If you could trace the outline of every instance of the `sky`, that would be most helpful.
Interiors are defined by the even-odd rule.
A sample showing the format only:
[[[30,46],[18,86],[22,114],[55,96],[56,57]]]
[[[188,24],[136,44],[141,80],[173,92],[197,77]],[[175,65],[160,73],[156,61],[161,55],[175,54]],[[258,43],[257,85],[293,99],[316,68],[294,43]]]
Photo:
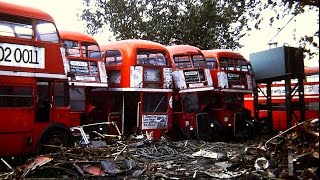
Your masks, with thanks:
[[[265,22],[262,26],[262,30],[254,30],[249,32],[245,32],[247,35],[240,39],[240,44],[245,46],[237,50],[242,54],[249,60],[249,54],[269,49],[270,47],[268,44],[269,41],[278,43],[278,47],[286,44],[293,47],[298,47],[299,45],[294,39],[292,32],[296,31],[297,38],[308,33],[311,34],[319,28],[316,23],[316,18],[312,18],[320,15],[313,12],[308,12],[303,15],[298,15],[286,25],[285,24],[289,21],[292,16],[285,17],[282,21],[275,22],[272,28]],[[85,24],[78,19],[77,14],[80,14],[82,9],[83,9],[82,0],[0,0],[34,7],[39,8],[49,13],[54,19],[57,25],[58,29],[68,30],[81,32],[85,32]],[[112,35],[107,29],[93,37],[99,42],[104,42],[109,40]],[[305,66],[319,66],[319,55],[311,60],[305,60]],[[269,17],[273,15],[272,12],[262,12],[264,17]],[[280,28],[284,27],[283,30],[275,37]]]

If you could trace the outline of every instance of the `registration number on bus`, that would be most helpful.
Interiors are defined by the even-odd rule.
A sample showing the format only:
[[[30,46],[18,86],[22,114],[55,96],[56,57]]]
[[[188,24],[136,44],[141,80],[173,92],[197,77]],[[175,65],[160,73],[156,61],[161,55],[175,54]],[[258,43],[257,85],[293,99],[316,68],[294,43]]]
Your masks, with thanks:
[[[25,45],[12,44],[6,43],[0,43],[0,65],[3,66],[21,67],[30,68],[39,68],[44,69],[45,65],[44,58],[45,53],[45,49],[44,48]]]

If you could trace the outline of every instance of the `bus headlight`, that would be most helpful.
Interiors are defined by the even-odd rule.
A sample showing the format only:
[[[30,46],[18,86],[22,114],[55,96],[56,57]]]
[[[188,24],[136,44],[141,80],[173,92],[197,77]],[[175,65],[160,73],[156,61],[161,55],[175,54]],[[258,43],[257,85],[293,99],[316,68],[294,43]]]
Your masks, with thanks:
[[[210,123],[210,127],[213,128],[214,126],[214,124],[212,123]]]
[[[231,127],[231,124],[229,122],[228,126]]]
[[[229,117],[225,116],[227,117],[224,117],[224,122],[228,122],[229,121]]]
[[[193,131],[193,127],[191,125],[190,127],[190,131]]]

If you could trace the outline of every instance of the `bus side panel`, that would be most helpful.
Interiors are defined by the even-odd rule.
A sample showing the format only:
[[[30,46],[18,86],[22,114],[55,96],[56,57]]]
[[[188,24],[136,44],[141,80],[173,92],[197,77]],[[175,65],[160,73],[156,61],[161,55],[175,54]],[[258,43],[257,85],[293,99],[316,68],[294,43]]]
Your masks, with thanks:
[[[60,74],[64,75],[65,74],[64,67],[62,61],[62,57],[60,47],[59,45],[50,44],[50,45],[43,43],[43,47],[45,48],[45,68],[43,69],[36,69],[36,72],[43,73],[49,73]],[[56,57],[52,57],[53,54]],[[55,46],[57,47],[52,47]],[[39,43],[40,45],[40,42]]]
[[[22,133],[14,133],[0,134],[0,156],[14,156],[18,154],[25,154],[31,152],[33,147],[30,140],[31,140],[32,136],[32,132],[24,132]]]
[[[310,110],[306,111],[306,120],[311,120],[317,118],[319,118],[319,111],[315,110]]]
[[[72,122],[70,120],[70,108],[66,107],[54,107],[56,108],[52,108],[53,121],[56,123],[60,123],[66,125],[64,126],[70,127],[72,126]],[[79,123],[78,123],[77,126],[81,124]]]
[[[84,118],[85,114],[84,112],[70,112],[70,126],[77,126],[81,125],[83,118]]]
[[[34,110],[31,108],[19,108],[21,109],[13,108],[0,108],[0,119],[1,123],[0,130],[1,133],[10,133],[27,132],[32,130],[34,123],[35,116],[34,115]]]
[[[280,130],[280,131],[288,129],[287,125],[286,116],[286,111],[273,111],[272,115],[273,117],[272,123],[273,129],[274,130]],[[315,118],[319,117],[319,112],[315,110],[307,110],[305,116],[306,114],[306,120],[311,120]],[[294,114],[298,116],[296,117],[300,117],[300,111],[294,111]],[[293,117],[292,124],[293,125],[297,123],[297,120]],[[265,118],[267,115],[268,114],[265,114]]]

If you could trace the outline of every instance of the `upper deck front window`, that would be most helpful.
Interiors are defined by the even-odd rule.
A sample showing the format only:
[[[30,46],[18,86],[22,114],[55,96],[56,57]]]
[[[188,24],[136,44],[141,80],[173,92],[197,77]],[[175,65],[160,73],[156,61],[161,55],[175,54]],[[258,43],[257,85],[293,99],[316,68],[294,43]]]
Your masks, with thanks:
[[[80,46],[78,42],[77,41],[65,40],[63,42],[63,46],[66,50],[66,55],[78,57],[80,57],[80,56],[82,52],[83,57],[96,58],[101,58],[101,53],[98,45],[94,43],[86,42],[82,42],[81,44],[81,48],[78,46]],[[80,51],[81,49],[81,53]]]
[[[105,62],[106,60],[106,65],[115,65],[122,64],[122,56],[120,51],[118,50],[108,50],[108,52],[107,50],[105,54],[106,54]]]
[[[189,56],[174,56],[173,59],[174,57],[174,62],[177,68],[192,68],[192,64]]]
[[[66,50],[66,55],[71,56],[81,57],[80,56],[80,54],[79,43],[75,41],[65,40],[63,42],[63,46]]]
[[[217,69],[217,62],[216,58],[206,58],[207,67],[211,70],[212,69]]]
[[[195,67],[207,68],[207,65],[205,60],[203,56],[201,55],[193,55],[192,58],[194,66]]]
[[[98,45],[94,43],[87,42],[83,42],[81,43],[82,47],[81,45],[82,52],[84,57],[97,58],[101,58],[101,53]]]
[[[38,20],[36,24],[37,34],[37,39],[41,41],[45,41],[55,43],[59,43],[59,37],[57,31],[57,30],[54,24],[50,22],[39,20]]]
[[[222,70],[232,70],[232,71],[234,70],[247,72],[249,69],[248,62],[247,64],[246,60],[242,59],[226,58],[222,57],[223,58],[219,58],[220,64],[221,71]]]
[[[235,68],[234,69],[234,64],[233,59],[229,58],[220,58],[220,68],[223,70],[234,70]]]
[[[237,60],[235,60],[236,68],[238,71],[248,71],[249,67],[248,69],[248,64],[245,60],[239,59]]]
[[[32,23],[32,19],[23,17],[9,15],[7,14],[0,13],[0,36],[5,36],[21,38],[28,39],[32,39],[33,35]]]
[[[167,63],[166,62],[165,53],[163,51],[159,51],[143,50],[138,50],[137,53],[137,64],[140,65],[153,65],[162,66],[166,66]]]

